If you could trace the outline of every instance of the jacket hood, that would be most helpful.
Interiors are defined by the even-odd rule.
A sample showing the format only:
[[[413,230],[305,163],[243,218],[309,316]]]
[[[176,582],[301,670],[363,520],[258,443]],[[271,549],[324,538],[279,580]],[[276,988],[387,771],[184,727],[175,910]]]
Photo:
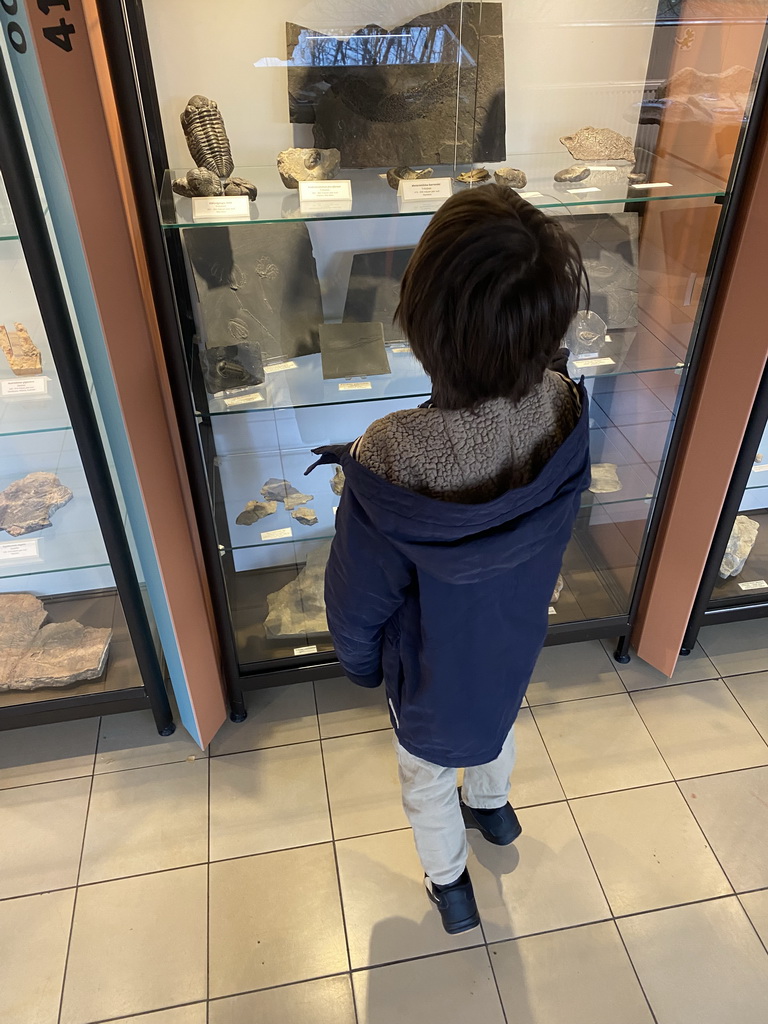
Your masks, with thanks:
[[[419,568],[438,578],[455,583],[470,583],[497,575],[535,557],[553,539],[572,524],[574,507],[590,480],[588,397],[582,382],[578,385],[582,409],[576,426],[534,479],[525,486],[511,489],[487,503],[465,504],[435,499],[392,484],[356,461],[350,452],[351,445],[332,445],[312,450],[320,457],[305,473],[309,474],[319,464],[340,464],[345,475],[344,499],[358,502],[370,523]]]

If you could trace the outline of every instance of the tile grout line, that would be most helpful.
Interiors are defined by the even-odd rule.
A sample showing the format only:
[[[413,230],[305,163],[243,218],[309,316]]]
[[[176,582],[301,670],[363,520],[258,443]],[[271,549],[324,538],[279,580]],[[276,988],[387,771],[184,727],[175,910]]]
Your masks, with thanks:
[[[745,716],[763,741],[768,748],[768,741],[756,724],[738,697],[733,691],[729,685],[726,677],[721,677],[721,680],[730,694],[734,699]]]
[[[506,1008],[502,997],[498,978],[495,971],[490,947],[486,939],[485,950],[495,988],[498,996],[504,1022],[504,1024],[509,1024],[509,1019],[507,1015]]]
[[[659,1024],[656,1014],[640,977],[637,967],[634,962],[627,946],[623,935],[618,925],[618,920],[614,917],[613,922],[613,926],[628,960],[643,996],[654,1024]]]
[[[744,894],[737,893],[737,898],[743,912],[747,918],[760,943],[768,955],[768,941],[764,940],[758,931],[754,923],[741,898]]]

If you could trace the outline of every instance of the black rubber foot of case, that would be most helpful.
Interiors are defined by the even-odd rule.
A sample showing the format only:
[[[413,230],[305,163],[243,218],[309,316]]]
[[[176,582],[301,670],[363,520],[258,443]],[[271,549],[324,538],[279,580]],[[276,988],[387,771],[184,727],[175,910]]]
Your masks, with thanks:
[[[176,725],[173,721],[161,730],[159,734],[163,737],[168,737],[174,734],[176,730]]]

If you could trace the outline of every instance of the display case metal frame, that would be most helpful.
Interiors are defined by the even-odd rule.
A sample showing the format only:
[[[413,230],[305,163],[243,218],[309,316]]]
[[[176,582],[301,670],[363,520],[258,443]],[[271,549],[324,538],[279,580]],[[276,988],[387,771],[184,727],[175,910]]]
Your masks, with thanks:
[[[159,734],[167,737],[176,731],[158,652],[155,646],[98,423],[91,400],[74,329],[6,67],[4,57],[0,54],[0,166],[19,238],[54,359],[57,374],[114,579],[141,676],[141,686],[68,696],[65,691],[49,699],[18,703],[0,708],[0,730],[141,709],[151,709]]]
[[[166,354],[173,377],[179,384],[174,396],[183,438],[186,461],[195,497],[196,510],[214,601],[214,612],[220,637],[233,718],[240,719],[246,715],[242,689],[332,677],[340,671],[333,654],[317,653],[261,663],[239,664],[229,609],[223,564],[227,554],[218,537],[210,496],[210,481],[216,471],[210,416],[199,410],[206,407],[195,401],[186,353],[190,353],[195,327],[181,242],[176,231],[162,232],[159,216],[159,196],[168,162],[141,0],[125,0],[125,13],[107,0],[96,0],[128,153],[144,238],[153,272],[153,286],[162,323]],[[629,661],[629,637],[638,608],[682,435],[702,347],[722,275],[733,209],[737,204],[748,150],[751,124],[745,128],[727,189],[712,199],[722,208],[709,261],[707,293],[693,328],[688,363],[673,430],[668,443],[652,513],[647,521],[642,553],[636,568],[634,588],[627,613],[550,625],[547,644],[620,637],[615,657],[620,661]],[[767,77],[764,71],[759,78],[764,92]]]

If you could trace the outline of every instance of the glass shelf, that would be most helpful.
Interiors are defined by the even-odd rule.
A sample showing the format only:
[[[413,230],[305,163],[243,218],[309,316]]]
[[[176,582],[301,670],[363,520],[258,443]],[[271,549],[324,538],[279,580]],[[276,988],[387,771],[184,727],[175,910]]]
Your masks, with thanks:
[[[341,169],[338,178],[351,180],[353,198],[349,209],[334,209],[331,203],[324,209],[300,209],[298,191],[284,188],[276,166],[236,167],[235,174],[254,183],[258,189],[258,199],[249,206],[250,218],[193,221],[192,200],[172,193],[172,181],[187,174],[189,167],[165,171],[160,205],[163,227],[170,229],[187,227],[252,223],[275,223],[290,220],[309,221],[340,220],[427,215],[436,210],[444,200],[410,203],[401,201],[386,180],[386,168],[368,169]],[[663,181],[631,186],[625,177],[630,165],[590,164],[590,176],[581,182],[559,183],[553,181],[554,173],[576,162],[563,150],[553,153],[512,156],[501,162],[482,164],[490,171],[506,166],[519,167],[528,175],[527,187],[517,191],[539,208],[576,208],[677,199],[715,198],[723,193],[724,185],[720,179],[706,177],[680,161],[666,160]],[[452,177],[478,165],[434,166],[434,177]],[[472,187],[453,181],[453,192]]]

